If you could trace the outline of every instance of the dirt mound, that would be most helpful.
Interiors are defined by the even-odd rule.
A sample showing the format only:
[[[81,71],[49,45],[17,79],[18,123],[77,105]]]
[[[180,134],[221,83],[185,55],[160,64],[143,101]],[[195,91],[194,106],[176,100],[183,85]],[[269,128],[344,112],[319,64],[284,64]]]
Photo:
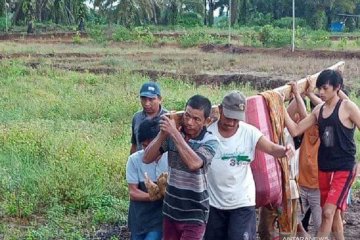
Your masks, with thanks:
[[[280,49],[272,48],[260,48],[242,47],[229,44],[221,45],[208,44],[200,46],[200,49],[205,52],[218,52],[239,54],[250,53],[269,54],[281,56],[286,57],[297,57],[320,58],[325,58],[329,59],[333,58],[338,59],[360,59],[360,51],[341,51],[319,50],[296,50],[292,53],[291,49],[285,48],[278,48]]]
[[[19,40],[24,40],[29,39],[27,40],[40,39],[52,39],[56,38],[67,39],[71,39],[78,34],[80,34],[80,38],[81,37],[85,38],[88,37],[87,33],[83,32],[78,32],[80,33],[74,32],[52,32],[48,33],[39,33],[35,34],[19,33],[0,34],[0,41],[9,40],[16,40],[21,39]]]

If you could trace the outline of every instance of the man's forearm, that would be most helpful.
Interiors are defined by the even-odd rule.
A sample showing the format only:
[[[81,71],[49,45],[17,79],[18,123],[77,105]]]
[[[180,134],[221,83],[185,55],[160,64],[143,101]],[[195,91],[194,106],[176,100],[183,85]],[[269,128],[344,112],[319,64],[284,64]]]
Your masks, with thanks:
[[[146,148],[144,152],[143,162],[146,163],[150,163],[156,160],[161,153],[160,154],[160,149],[163,143],[166,139],[166,135],[165,135],[160,132],[155,138]]]
[[[188,168],[192,171],[194,171],[202,167],[203,163],[203,160],[198,156],[181,135],[180,133],[176,133],[172,138],[175,144],[175,145],[178,150],[182,160]]]

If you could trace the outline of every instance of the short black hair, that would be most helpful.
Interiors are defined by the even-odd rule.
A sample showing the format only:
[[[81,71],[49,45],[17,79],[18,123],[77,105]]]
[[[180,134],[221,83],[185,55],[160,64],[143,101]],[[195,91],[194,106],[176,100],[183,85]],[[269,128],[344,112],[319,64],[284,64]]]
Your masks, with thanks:
[[[328,84],[334,87],[335,88],[340,87],[340,90],[343,86],[343,80],[342,76],[339,71],[332,70],[330,69],[325,69],[327,70],[323,70],[319,75],[316,82],[316,87],[319,88],[324,85],[327,84]]]
[[[142,143],[147,140],[152,140],[156,137],[160,130],[159,123],[159,118],[154,118],[152,119],[146,119],[139,125],[138,134],[138,139],[139,143]]]
[[[194,95],[187,101],[186,106],[190,106],[191,108],[204,111],[204,117],[207,118],[210,116],[211,110],[212,105],[209,99],[201,95]]]

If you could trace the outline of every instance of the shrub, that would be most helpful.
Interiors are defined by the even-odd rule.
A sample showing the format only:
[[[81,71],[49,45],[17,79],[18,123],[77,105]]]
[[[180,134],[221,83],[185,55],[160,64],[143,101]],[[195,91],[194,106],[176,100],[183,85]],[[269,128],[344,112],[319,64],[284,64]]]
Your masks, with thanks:
[[[314,31],[308,31],[301,28],[297,30],[296,35],[296,45],[302,48],[313,48],[330,47],[331,45],[330,34],[326,31],[322,30]]]
[[[256,33],[258,32],[252,30],[248,30],[248,31],[243,32],[243,42],[245,46],[248,46],[259,47],[263,44],[259,41],[259,33]]]
[[[201,16],[199,14],[192,12],[186,12],[179,16],[177,23],[179,26],[186,27],[192,27],[201,26],[203,25],[203,21]]]
[[[99,25],[92,25],[92,26],[87,29],[89,29],[88,32],[89,36],[96,42],[99,43],[103,43],[107,40],[106,37],[105,32],[103,27]]]
[[[355,41],[356,46],[359,47],[360,47],[360,38],[358,37]]]
[[[128,29],[126,27],[122,26],[118,26],[112,36],[112,38],[113,40],[118,42],[127,41],[135,40],[138,37]]]
[[[348,38],[346,37],[342,37],[339,42],[337,46],[339,48],[342,50],[344,50],[348,44]]]
[[[273,19],[272,14],[269,13],[265,14],[264,14],[260,12],[257,12],[253,14],[250,19],[248,25],[263,26],[271,23]]]
[[[179,43],[181,47],[187,48],[188,47],[193,47],[202,44],[219,44],[224,42],[225,40],[224,38],[219,35],[213,35],[207,34],[203,32],[199,31],[194,31],[196,32],[188,32],[181,36],[178,40]]]
[[[215,18],[214,23],[215,26],[219,28],[227,28],[229,24],[228,19],[228,17],[226,16],[222,16]]]
[[[292,17],[284,17],[279,19],[278,19],[273,22],[273,26],[275,27],[284,28],[292,28],[293,21]],[[306,21],[304,19],[300,18],[295,18],[295,23],[297,27],[306,27]]]
[[[278,28],[275,28],[270,25],[265,25],[261,30],[259,36],[260,42],[266,47],[282,47],[291,44],[291,40],[292,34],[291,30],[282,29]]]
[[[6,31],[6,17],[0,17],[0,31]],[[10,28],[11,24],[11,19],[8,18],[7,21],[7,25],[8,29]]]
[[[79,34],[78,30],[73,38],[73,43],[76,44],[82,44],[82,41],[80,33]]]

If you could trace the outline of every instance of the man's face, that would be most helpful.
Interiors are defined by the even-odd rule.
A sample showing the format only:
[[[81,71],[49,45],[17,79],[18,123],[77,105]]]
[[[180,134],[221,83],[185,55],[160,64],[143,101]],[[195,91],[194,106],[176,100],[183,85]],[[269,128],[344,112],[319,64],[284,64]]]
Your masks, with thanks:
[[[221,106],[219,108],[220,118],[218,124],[219,128],[224,131],[227,132],[232,131],[236,131],[238,128],[239,124],[239,120],[230,118],[228,118],[223,114],[223,110]]]
[[[318,90],[319,90],[319,93],[321,100],[325,102],[337,95],[339,88],[340,87],[335,88],[331,85],[327,83],[327,84],[322,85]]]
[[[152,140],[150,139],[148,139],[146,140],[141,143],[142,149],[146,149],[146,147],[150,144]]]
[[[158,113],[158,112],[160,108],[161,101],[161,97],[158,96],[154,98],[146,97],[140,97],[141,101],[141,104],[145,113],[150,114],[154,114]]]
[[[204,110],[195,109],[191,108],[193,107],[187,106],[185,110],[185,112],[183,116],[183,126],[182,126],[185,133],[187,135],[191,138],[194,138],[198,136],[203,128],[206,124],[206,120],[207,120],[204,115]]]

